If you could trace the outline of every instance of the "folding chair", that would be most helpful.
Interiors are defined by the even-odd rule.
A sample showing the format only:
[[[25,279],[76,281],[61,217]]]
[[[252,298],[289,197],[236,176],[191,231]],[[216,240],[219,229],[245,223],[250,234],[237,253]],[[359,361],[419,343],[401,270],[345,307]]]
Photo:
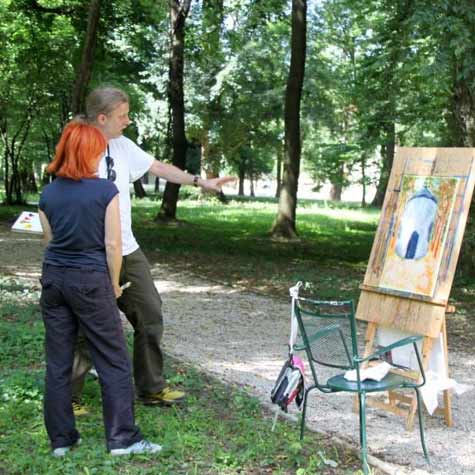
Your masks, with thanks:
[[[416,394],[421,444],[425,458],[429,463],[429,459],[425,443],[419,388],[425,383],[425,375],[416,342],[423,338],[418,336],[408,337],[385,347],[364,358],[358,356],[356,324],[353,301],[319,301],[292,295],[292,312],[296,315],[299,331],[299,340],[293,350],[306,352],[314,383],[307,387],[304,396],[303,409],[301,421],[300,438],[303,439],[308,395],[315,388],[324,393],[349,392],[357,393],[359,402],[360,436],[360,451],[364,474],[368,474],[366,424],[366,394],[398,389],[413,389]],[[361,372],[362,366],[396,348],[413,344],[421,375],[421,382],[417,382],[389,372],[381,381],[361,380]],[[332,375],[323,384],[318,378],[321,367],[334,368],[340,374]],[[348,381],[340,370],[356,370],[356,381]]]

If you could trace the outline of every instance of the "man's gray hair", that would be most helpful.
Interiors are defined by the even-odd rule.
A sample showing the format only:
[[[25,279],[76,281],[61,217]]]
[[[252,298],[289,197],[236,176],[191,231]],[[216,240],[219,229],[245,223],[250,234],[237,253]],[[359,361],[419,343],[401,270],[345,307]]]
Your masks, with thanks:
[[[102,86],[93,90],[86,98],[86,118],[88,122],[95,122],[99,114],[103,114],[108,115],[119,105],[123,103],[129,103],[129,96],[122,90],[118,88],[106,86]]]

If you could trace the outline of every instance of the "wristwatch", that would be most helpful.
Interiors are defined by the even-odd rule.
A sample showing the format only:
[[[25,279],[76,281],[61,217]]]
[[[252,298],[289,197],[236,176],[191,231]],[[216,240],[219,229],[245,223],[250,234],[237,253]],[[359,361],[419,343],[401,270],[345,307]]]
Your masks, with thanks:
[[[192,186],[198,187],[198,181],[200,177],[197,175],[196,174],[193,178],[192,184],[194,185]]]

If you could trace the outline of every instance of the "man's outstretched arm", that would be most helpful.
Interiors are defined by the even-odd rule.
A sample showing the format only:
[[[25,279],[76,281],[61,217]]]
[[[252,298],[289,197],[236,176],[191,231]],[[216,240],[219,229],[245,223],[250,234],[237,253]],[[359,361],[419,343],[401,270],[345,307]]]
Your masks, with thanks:
[[[208,179],[204,179],[200,177],[195,178],[195,176],[184,171],[173,165],[154,160],[149,170],[154,175],[176,184],[187,185],[195,185],[200,187],[204,190],[209,191],[220,192],[224,184],[235,181],[235,177],[229,177],[231,176]]]

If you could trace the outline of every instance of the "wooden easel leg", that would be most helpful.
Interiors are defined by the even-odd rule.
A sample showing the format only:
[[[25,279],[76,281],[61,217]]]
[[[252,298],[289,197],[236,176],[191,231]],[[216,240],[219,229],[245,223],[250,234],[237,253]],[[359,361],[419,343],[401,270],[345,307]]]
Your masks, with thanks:
[[[397,401],[398,401],[396,396],[395,395],[393,391],[388,391],[388,395],[389,405],[395,407],[396,407]]]
[[[371,354],[372,350],[373,350],[374,340],[376,333],[376,329],[377,327],[375,323],[369,323],[367,327],[367,329],[365,337],[365,344],[364,357],[366,357]]]
[[[363,357],[370,355],[373,349],[377,326],[376,323],[368,323],[368,324],[365,336],[365,346],[364,353]],[[355,395],[353,405],[353,412],[359,412],[359,399]]]
[[[446,390],[443,393],[443,406],[436,409],[436,414],[442,414],[448,427],[451,427],[453,423],[452,416],[451,398],[452,398],[450,391]],[[447,337],[446,328],[446,324],[445,320],[444,320],[441,332],[443,339],[443,349],[445,361],[445,375],[449,378],[448,358]]]
[[[429,358],[433,344],[434,339],[429,337],[424,337],[422,345],[422,362],[424,370],[428,369]],[[417,408],[417,401],[416,397],[413,397],[409,407],[408,415],[406,421],[406,430],[412,430],[414,425],[414,420]]]
[[[443,410],[444,412],[444,416],[446,423],[448,427],[452,427],[453,423],[452,416],[451,395],[449,391],[445,390],[443,393],[444,406]],[[446,319],[444,319],[442,327],[443,342],[444,358],[445,358],[446,372],[447,377],[449,377],[448,358],[447,330],[446,325]]]
[[[451,398],[451,396],[450,391],[446,390],[442,393],[444,393],[443,397],[444,401],[444,416],[446,423],[448,427],[452,427],[453,423],[452,417]]]

